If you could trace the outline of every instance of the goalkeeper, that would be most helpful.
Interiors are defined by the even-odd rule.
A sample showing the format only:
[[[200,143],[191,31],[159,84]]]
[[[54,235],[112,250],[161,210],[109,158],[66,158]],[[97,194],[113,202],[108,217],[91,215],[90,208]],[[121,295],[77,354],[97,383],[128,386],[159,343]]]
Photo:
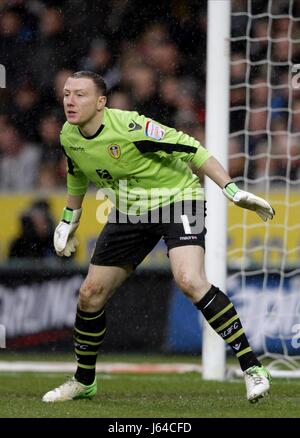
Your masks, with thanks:
[[[73,378],[43,396],[43,402],[54,402],[91,397],[97,393],[97,382],[95,374],[97,354],[106,332],[105,305],[114,292],[163,237],[167,247],[172,272],[176,282],[182,291],[203,314],[213,329],[229,344],[237,358],[244,373],[248,401],[255,402],[269,391],[271,377],[268,371],[258,360],[250,346],[238,315],[231,300],[217,287],[209,283],[204,272],[205,228],[204,224],[205,208],[204,196],[197,173],[203,172],[220,187],[226,197],[238,206],[255,211],[265,221],[273,218],[274,210],[266,201],[238,188],[218,161],[192,137],[160,124],[138,113],[106,108],[106,86],[102,78],[96,72],[76,72],[67,79],[64,89],[64,109],[67,120],[61,132],[61,143],[68,162],[67,186],[68,192],[66,206],[54,235],[54,246],[58,255],[68,257],[75,251],[78,244],[75,233],[80,221],[82,202],[90,181],[113,194],[116,208],[112,210],[108,220],[97,241],[87,276],[80,289],[74,332],[74,345],[77,362],[77,370]],[[193,174],[189,167],[188,161],[198,170]]]

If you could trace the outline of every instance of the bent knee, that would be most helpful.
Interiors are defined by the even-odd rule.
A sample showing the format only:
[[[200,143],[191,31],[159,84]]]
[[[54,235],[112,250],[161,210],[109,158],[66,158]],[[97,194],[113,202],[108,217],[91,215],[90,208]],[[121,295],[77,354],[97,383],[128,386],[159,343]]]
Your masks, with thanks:
[[[182,291],[191,301],[196,302],[200,300],[209,288],[209,284],[205,276],[206,275],[202,276],[198,273],[194,274],[187,271],[181,271],[175,276],[175,280],[178,286]]]
[[[99,298],[103,295],[105,291],[103,285],[94,283],[94,282],[87,280],[89,281],[84,281],[84,282],[81,286],[79,292],[79,303],[80,307],[82,310],[86,310],[90,308],[95,302],[99,300]]]

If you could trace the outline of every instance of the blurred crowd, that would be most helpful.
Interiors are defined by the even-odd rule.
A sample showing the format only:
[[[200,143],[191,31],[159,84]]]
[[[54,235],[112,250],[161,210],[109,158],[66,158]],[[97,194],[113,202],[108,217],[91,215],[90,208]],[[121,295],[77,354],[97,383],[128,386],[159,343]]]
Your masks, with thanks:
[[[38,199],[31,204],[20,216],[20,232],[18,236],[11,241],[8,254],[9,259],[30,258],[40,258],[56,257],[53,245],[53,235],[55,226],[55,222],[48,202],[44,199]]]
[[[64,118],[62,107],[62,91],[65,80],[71,72],[79,70],[92,70],[102,75],[108,84],[109,94],[108,107],[135,110],[165,124],[186,132],[204,144],[206,55],[206,36],[207,28],[206,1],[192,0],[187,1],[177,0],[146,3],[142,0],[117,0],[90,2],[78,0],[0,0],[0,63],[6,67],[6,88],[0,89],[0,191],[55,190],[65,187],[65,159],[60,149],[59,134]],[[278,179],[287,177],[295,181],[300,178],[300,91],[291,87],[291,63],[300,63],[300,22],[292,18],[300,16],[300,0],[271,0],[273,19],[267,17],[266,0],[252,0],[252,11],[247,0],[233,0],[231,59],[230,128],[230,172],[235,179],[244,176],[251,179],[258,179],[268,174]]]
[[[231,56],[230,131],[231,174],[236,177],[243,175],[251,180],[259,182],[269,177],[271,181],[279,183],[290,179],[293,183],[300,182],[300,78],[296,79],[300,68],[300,0],[276,0],[260,1],[232,0]]]

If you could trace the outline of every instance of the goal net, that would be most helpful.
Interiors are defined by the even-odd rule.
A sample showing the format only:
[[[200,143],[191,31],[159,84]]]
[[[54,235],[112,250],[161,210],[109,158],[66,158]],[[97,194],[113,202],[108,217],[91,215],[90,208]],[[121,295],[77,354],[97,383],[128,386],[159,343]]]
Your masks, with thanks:
[[[239,186],[268,200],[277,212],[272,222],[264,223],[254,213],[229,205],[228,231],[229,239],[228,247],[229,293],[239,312],[252,347],[275,376],[300,376],[300,142],[300,2],[296,0],[231,0],[231,50],[229,168],[234,180]]]

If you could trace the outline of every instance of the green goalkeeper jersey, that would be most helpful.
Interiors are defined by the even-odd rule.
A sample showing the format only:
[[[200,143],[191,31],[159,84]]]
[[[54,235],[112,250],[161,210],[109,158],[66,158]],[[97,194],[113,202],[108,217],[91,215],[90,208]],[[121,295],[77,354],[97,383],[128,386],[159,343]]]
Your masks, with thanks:
[[[184,133],[158,123],[136,112],[105,108],[102,125],[92,137],[85,137],[80,131],[79,127],[66,122],[63,127],[61,134],[61,143],[68,160],[67,186],[69,195],[84,195],[91,181],[99,188],[103,189],[118,209],[124,213],[140,214],[170,203],[190,199],[203,199],[204,195],[197,176],[193,174],[187,162],[191,162],[198,168],[211,156],[206,149],[202,147],[198,141]]]

